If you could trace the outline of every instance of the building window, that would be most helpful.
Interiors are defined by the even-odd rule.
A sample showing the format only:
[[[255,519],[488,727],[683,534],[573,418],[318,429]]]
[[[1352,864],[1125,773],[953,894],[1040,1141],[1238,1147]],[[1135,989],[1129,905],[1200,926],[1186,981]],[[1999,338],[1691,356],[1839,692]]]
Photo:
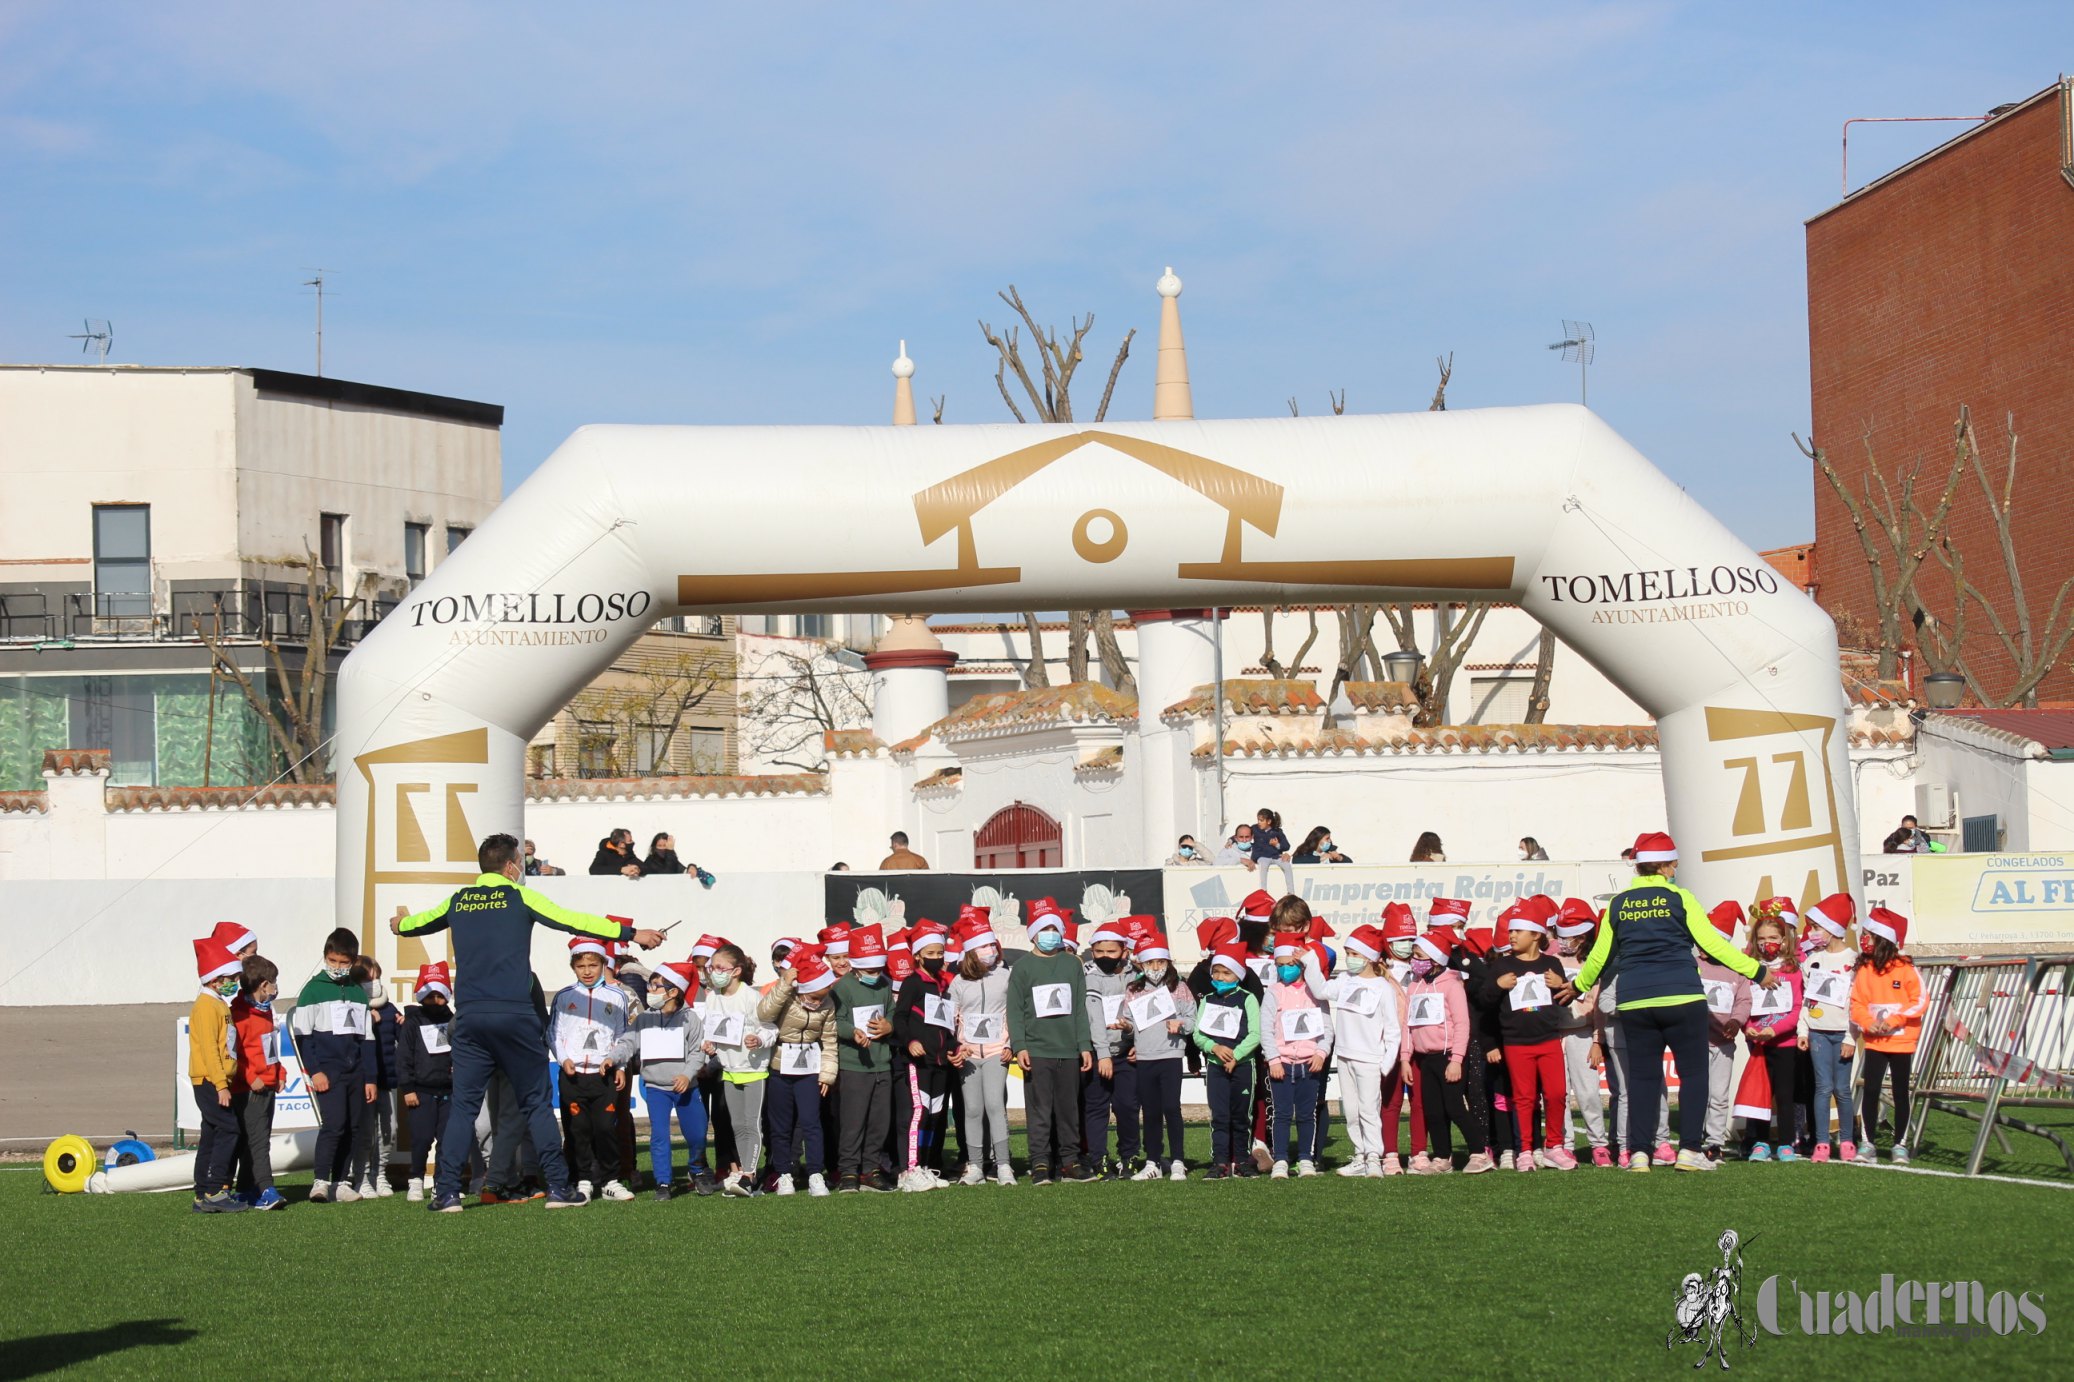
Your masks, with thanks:
[[[696,614],[683,617],[682,622],[685,631],[707,637],[721,637],[724,633],[723,616],[718,614]]]
[[[109,750],[111,757],[111,785],[155,785],[157,773],[155,686],[151,677],[84,677],[79,695],[70,706],[69,740],[72,747]]]
[[[974,857],[976,868],[982,870],[1017,868],[1055,868],[1063,866],[1062,830],[1059,822],[1037,807],[1017,802],[994,814],[980,829],[975,839]]]
[[[694,728],[689,731],[690,772],[699,775],[718,775],[725,769],[725,731],[717,728]]]
[[[346,514],[324,513],[320,515],[320,564],[329,573],[337,573],[342,570],[346,557]]]
[[[427,549],[429,534],[429,524],[407,522],[404,526],[404,561],[406,578],[414,586],[425,578]]]
[[[825,639],[833,637],[833,616],[826,614],[802,614],[795,616],[795,635],[806,638]]]
[[[1524,724],[1530,704],[1533,681],[1532,677],[1474,677],[1471,682],[1471,712],[1469,724]]]
[[[96,615],[109,617],[148,616],[151,612],[150,529],[149,505],[94,505],[93,509]]]
[[[460,525],[448,524],[445,529],[446,547],[446,552],[450,555],[455,552],[472,532],[472,528]]]
[[[667,727],[645,722],[634,727],[634,754],[636,775],[649,776],[669,773],[670,767],[666,754],[671,736]]]
[[[577,721],[577,776],[584,778],[601,778],[614,776],[613,753],[616,737],[609,722]]]

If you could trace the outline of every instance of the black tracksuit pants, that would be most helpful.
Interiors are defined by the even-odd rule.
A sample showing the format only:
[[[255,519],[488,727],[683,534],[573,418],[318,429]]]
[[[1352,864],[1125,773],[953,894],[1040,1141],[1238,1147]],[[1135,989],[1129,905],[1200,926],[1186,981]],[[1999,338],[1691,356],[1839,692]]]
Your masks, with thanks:
[[[422,1180],[432,1148],[441,1139],[447,1120],[450,1095],[447,1091],[416,1090],[417,1106],[406,1108],[411,1142],[411,1178]]]
[[[562,1119],[569,1160],[577,1182],[589,1181],[594,1189],[618,1177],[618,1111],[620,1096],[614,1091],[612,1078],[604,1073],[578,1073],[574,1075],[562,1074],[560,1096]]]
[[[1449,1057],[1445,1051],[1418,1054],[1414,1057],[1431,1154],[1443,1162],[1453,1155],[1450,1126],[1460,1132],[1471,1155],[1485,1151],[1488,1145],[1488,1135],[1479,1104],[1471,1099],[1471,1080],[1477,1078],[1466,1058],[1463,1064],[1463,1079],[1450,1082],[1444,1077]]]
[[[1651,1147],[1661,1101],[1664,1097],[1662,1060],[1665,1049],[1671,1050],[1683,1094],[1679,1108],[1679,1149],[1697,1152],[1702,1150],[1708,1086],[1708,1009],[1702,1001],[1667,1006],[1623,1009],[1616,1014],[1627,1050],[1629,1076],[1627,1146],[1631,1153]]]
[[[315,1180],[339,1183],[349,1178],[359,1121],[367,1112],[363,1079],[327,1073],[329,1088],[313,1094],[320,1125],[315,1148]]]
[[[1030,1069],[1025,1072],[1026,1125],[1028,1136],[1028,1153],[1033,1171],[1039,1167],[1053,1169],[1076,1163],[1080,1155],[1081,1135],[1080,1061],[1078,1057],[1055,1058],[1032,1056]]]
[[[226,1189],[231,1179],[233,1161],[241,1135],[239,1120],[232,1107],[221,1104],[217,1087],[207,1080],[191,1086],[202,1123],[194,1165],[194,1195],[198,1199]]]
[[[1182,1159],[1184,1126],[1181,1109],[1181,1081],[1185,1065],[1182,1058],[1142,1061],[1136,1064],[1137,1097],[1142,1118],[1142,1148],[1147,1159],[1154,1163]]]

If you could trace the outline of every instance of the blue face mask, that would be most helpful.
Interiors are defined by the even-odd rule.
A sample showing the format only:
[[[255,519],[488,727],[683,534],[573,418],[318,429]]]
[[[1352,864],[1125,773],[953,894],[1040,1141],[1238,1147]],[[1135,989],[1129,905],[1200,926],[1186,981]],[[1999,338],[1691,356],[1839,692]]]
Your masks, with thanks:
[[[1238,981],[1226,980],[1218,980],[1212,979],[1213,990],[1220,995],[1227,995],[1235,991],[1239,986]]]
[[[874,986],[881,982],[883,976],[880,971],[867,969],[853,969],[852,973],[864,984]]]
[[[586,980],[579,977],[577,981],[579,985],[587,990],[594,989],[603,979],[602,972],[598,977],[592,979]]]
[[[1303,971],[1301,964],[1293,964],[1283,963],[1276,966],[1276,973],[1281,982],[1287,984],[1296,982],[1301,976]]]
[[[1039,951],[1043,953],[1054,953],[1062,947],[1064,942],[1062,935],[1055,931],[1047,930],[1039,933],[1035,943]]]

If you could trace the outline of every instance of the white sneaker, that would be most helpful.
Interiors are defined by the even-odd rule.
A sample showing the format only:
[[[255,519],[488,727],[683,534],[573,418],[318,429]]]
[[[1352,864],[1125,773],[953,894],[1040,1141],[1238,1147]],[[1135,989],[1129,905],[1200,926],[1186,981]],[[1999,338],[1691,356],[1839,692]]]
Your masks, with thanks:
[[[796,1188],[793,1176],[789,1173],[778,1176],[774,1193],[779,1196],[790,1196],[796,1193]]]
[[[616,1179],[606,1182],[601,1191],[602,1197],[608,1200],[623,1202],[634,1199],[633,1192]]]
[[[1289,1164],[1283,1160],[1275,1160],[1272,1165],[1269,1178],[1276,1179],[1289,1179]]]
[[[580,1194],[587,1198],[594,1197],[594,1192],[593,1183],[587,1180],[583,1180],[578,1182],[577,1188]]]
[[[921,1168],[921,1173],[930,1181],[930,1188],[947,1188],[953,1183],[943,1177],[941,1173],[933,1168]]]
[[[357,1201],[361,1196],[355,1187],[347,1182],[338,1182],[333,1186],[332,1195],[336,1203],[351,1203]]]
[[[376,1178],[373,1184],[375,1195],[380,1198],[388,1198],[393,1196],[395,1191],[386,1173]]]
[[[411,1202],[423,1202],[425,1191],[423,1178],[411,1178],[407,1183],[406,1199]]]
[[[1367,1159],[1364,1175],[1370,1178],[1382,1178],[1387,1174],[1382,1158],[1372,1156]]]
[[[968,1162],[965,1167],[961,1179],[961,1184],[968,1186],[978,1186],[984,1183],[986,1179],[982,1167],[977,1163]]]
[[[1255,1138],[1250,1145],[1249,1153],[1254,1161],[1257,1169],[1261,1171],[1269,1171],[1273,1160],[1272,1153],[1265,1142]]]
[[[822,1173],[812,1173],[808,1179],[808,1193],[810,1197],[828,1197],[830,1192]],[[790,1193],[781,1189],[780,1193]]]
[[[1336,1174],[1342,1177],[1366,1177],[1369,1173],[1369,1158],[1365,1156],[1357,1156],[1352,1160],[1338,1169]]]
[[[1017,1183],[1016,1176],[1010,1163],[1004,1162],[997,1166],[995,1182],[998,1186],[1007,1187],[1014,1187]]]
[[[1177,1182],[1186,1180],[1187,1174],[1185,1163],[1181,1159],[1177,1158],[1171,1161],[1168,1172],[1168,1180]]]
[[[748,1172],[737,1171],[726,1177],[722,1183],[722,1193],[727,1196],[750,1197],[753,1189]]]
[[[314,1203],[327,1203],[331,1201],[332,1186],[331,1182],[319,1179],[314,1181],[307,1202]]]
[[[1501,1153],[1497,1163],[1500,1170],[1514,1170],[1516,1166],[1515,1154],[1511,1151]]]
[[[912,1193],[921,1193],[936,1188],[925,1171],[914,1167],[902,1174],[897,1183],[900,1191]]]
[[[1308,1159],[1300,1159],[1297,1165],[1296,1173],[1299,1178],[1305,1178],[1317,1176],[1318,1172],[1314,1162]]]
[[[1162,1179],[1162,1173],[1157,1163],[1149,1160],[1140,1170],[1130,1178],[1134,1181],[1155,1181]]]

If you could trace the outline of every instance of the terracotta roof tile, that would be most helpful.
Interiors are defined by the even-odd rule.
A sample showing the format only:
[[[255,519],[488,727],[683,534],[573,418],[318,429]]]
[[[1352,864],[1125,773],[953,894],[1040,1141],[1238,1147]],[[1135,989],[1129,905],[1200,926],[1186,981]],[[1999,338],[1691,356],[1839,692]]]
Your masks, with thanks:
[[[1135,699],[1099,683],[1081,682],[1057,686],[984,694],[972,698],[911,743],[917,745],[931,736],[949,740],[972,735],[1066,723],[1107,723],[1123,725],[1135,723],[1138,709]]]
[[[67,749],[47,749],[43,758],[42,772],[46,774],[65,775],[106,774],[112,769],[112,751],[105,749]]]
[[[1325,707],[1315,684],[1298,679],[1242,678],[1222,682],[1226,715],[1292,715],[1321,713]],[[1166,708],[1161,718],[1203,718],[1215,715],[1215,683],[1197,685],[1189,697]]]
[[[941,769],[917,781],[912,789],[918,793],[928,790],[959,787],[962,780],[962,767],[953,766]]]
[[[819,773],[752,775],[696,775],[629,778],[528,778],[526,789],[528,800],[680,799],[684,798],[729,797],[742,798],[824,794],[827,790],[827,775]]]
[[[825,751],[835,757],[870,757],[884,751],[887,747],[870,729],[824,730],[823,742]]]
[[[1110,745],[1099,749],[1076,763],[1076,772],[1121,772],[1124,765],[1124,751],[1122,745]]]
[[[0,791],[0,815],[16,812],[27,813],[33,812],[40,813],[48,812],[49,807],[47,790],[38,789]]]
[[[1361,734],[1345,730],[1318,731],[1300,730],[1279,738],[1252,736],[1225,741],[1226,756],[1298,756],[1445,753],[1519,753],[1639,751],[1657,748],[1657,734],[1654,725],[1456,725],[1415,729],[1391,735]],[[1214,747],[1206,744],[1193,751],[1196,758],[1214,757]]]
[[[1418,697],[1410,685],[1400,682],[1349,681],[1342,688],[1357,710],[1368,713],[1415,712],[1419,707]]]
[[[104,791],[107,810],[125,812],[307,808],[335,806],[335,785],[285,783],[265,786],[110,786]]]

